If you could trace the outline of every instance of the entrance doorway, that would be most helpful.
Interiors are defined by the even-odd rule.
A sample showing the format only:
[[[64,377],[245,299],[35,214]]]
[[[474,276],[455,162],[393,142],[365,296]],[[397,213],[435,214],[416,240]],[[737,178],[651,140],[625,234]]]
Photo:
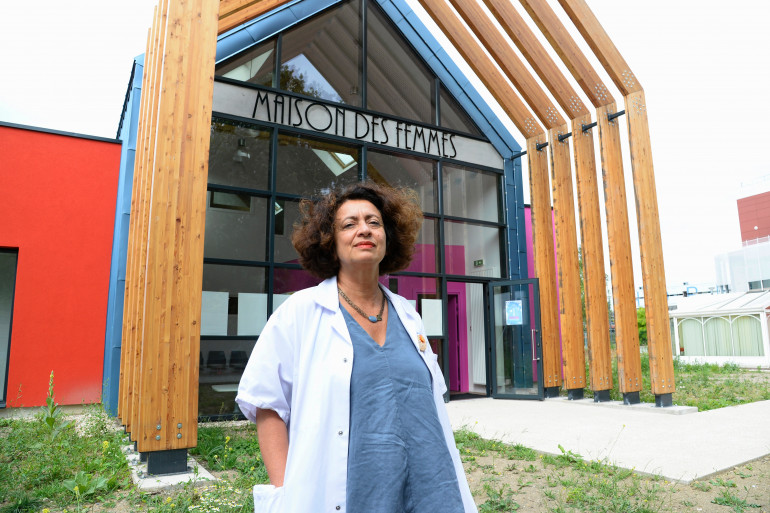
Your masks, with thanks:
[[[487,309],[489,317],[488,332],[490,359],[490,370],[489,374],[491,395],[496,398],[525,399],[544,399],[540,321],[538,280],[495,281],[488,283]]]
[[[484,292],[484,284],[469,282],[447,282],[447,339],[449,390],[452,395],[469,394],[488,395],[487,384],[487,355],[485,335]]]

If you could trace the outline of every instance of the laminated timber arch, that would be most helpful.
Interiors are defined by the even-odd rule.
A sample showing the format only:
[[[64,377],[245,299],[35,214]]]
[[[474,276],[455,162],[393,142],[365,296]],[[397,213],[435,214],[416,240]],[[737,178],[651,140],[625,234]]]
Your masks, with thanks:
[[[145,56],[129,234],[118,413],[140,452],[147,453],[150,473],[170,462],[178,465],[180,454],[196,444],[201,290],[208,157],[217,36],[286,3],[290,0],[161,0],[156,9]],[[520,62],[512,57],[473,2],[452,1],[483,42],[525,101],[521,100],[500,71],[443,0],[422,0],[422,4],[451,40],[527,140],[535,245],[536,275],[540,279],[546,387],[561,387],[563,371],[568,391],[584,387],[582,328],[578,337],[580,307],[577,268],[577,251],[567,123]],[[643,90],[583,0],[560,0],[626,98],[648,313],[653,391],[667,405],[674,386],[659,228]],[[601,392],[611,387],[606,321],[598,309],[603,306],[603,270],[593,154],[588,111],[529,34],[514,36],[516,24],[506,18],[505,2],[484,0],[543,80],[570,121],[575,154],[579,206],[588,277],[590,349],[592,388]],[[616,124],[605,115],[616,111],[613,100],[558,27],[545,23],[548,8],[542,0],[521,0],[597,109],[608,203],[608,218],[618,225],[629,223],[623,209],[609,210],[625,198],[611,189],[623,180],[611,173],[621,165]],[[627,272],[617,274],[615,264],[630,262],[630,251],[620,256],[613,238],[623,239],[623,230],[609,232],[616,306],[621,298],[614,282],[633,284],[630,263]],[[551,222],[549,168],[553,183],[560,264],[561,303],[558,310]],[[638,358],[638,343],[623,346],[623,383],[633,371],[633,354]],[[621,390],[634,392],[634,382]],[[561,351],[566,359],[561,369]]]

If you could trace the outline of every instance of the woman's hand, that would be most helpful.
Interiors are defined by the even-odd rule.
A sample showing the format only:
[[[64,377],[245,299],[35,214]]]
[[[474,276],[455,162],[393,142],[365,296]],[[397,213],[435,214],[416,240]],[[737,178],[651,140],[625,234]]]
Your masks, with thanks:
[[[286,425],[279,415],[274,410],[258,409],[256,416],[256,424],[260,449],[271,484],[277,487],[283,486],[284,477],[288,451],[288,434]]]

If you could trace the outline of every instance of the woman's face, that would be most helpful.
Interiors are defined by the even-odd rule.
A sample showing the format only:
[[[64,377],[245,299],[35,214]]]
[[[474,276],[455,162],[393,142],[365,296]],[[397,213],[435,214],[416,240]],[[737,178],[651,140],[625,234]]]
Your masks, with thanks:
[[[379,210],[368,200],[347,200],[338,208],[335,218],[335,246],[341,268],[350,268],[356,266],[378,266],[386,254],[386,238],[382,216]]]

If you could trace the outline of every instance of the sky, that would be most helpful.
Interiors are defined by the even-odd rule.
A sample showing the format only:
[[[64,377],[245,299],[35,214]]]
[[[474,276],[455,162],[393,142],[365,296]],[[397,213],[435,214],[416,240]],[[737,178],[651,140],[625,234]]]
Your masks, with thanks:
[[[770,161],[764,153],[770,146],[765,125],[770,116],[770,102],[767,98],[770,76],[770,3],[766,0],[733,0],[729,5],[713,0],[586,0],[645,90],[658,198],[666,276],[670,291],[686,282],[704,288],[715,283],[714,256],[741,248],[736,199],[770,190]],[[144,53],[155,0],[79,0],[41,0],[34,3],[34,13],[25,2],[0,2],[0,121],[111,138],[115,138],[134,57]],[[625,164],[636,287],[642,287],[630,163]],[[622,97],[597,62],[592,59],[617,103],[622,106]],[[578,39],[576,32],[555,0],[548,1]],[[525,140],[503,113],[505,123],[522,146]],[[624,155],[629,154],[623,122]],[[420,13],[416,0],[406,0]]]

